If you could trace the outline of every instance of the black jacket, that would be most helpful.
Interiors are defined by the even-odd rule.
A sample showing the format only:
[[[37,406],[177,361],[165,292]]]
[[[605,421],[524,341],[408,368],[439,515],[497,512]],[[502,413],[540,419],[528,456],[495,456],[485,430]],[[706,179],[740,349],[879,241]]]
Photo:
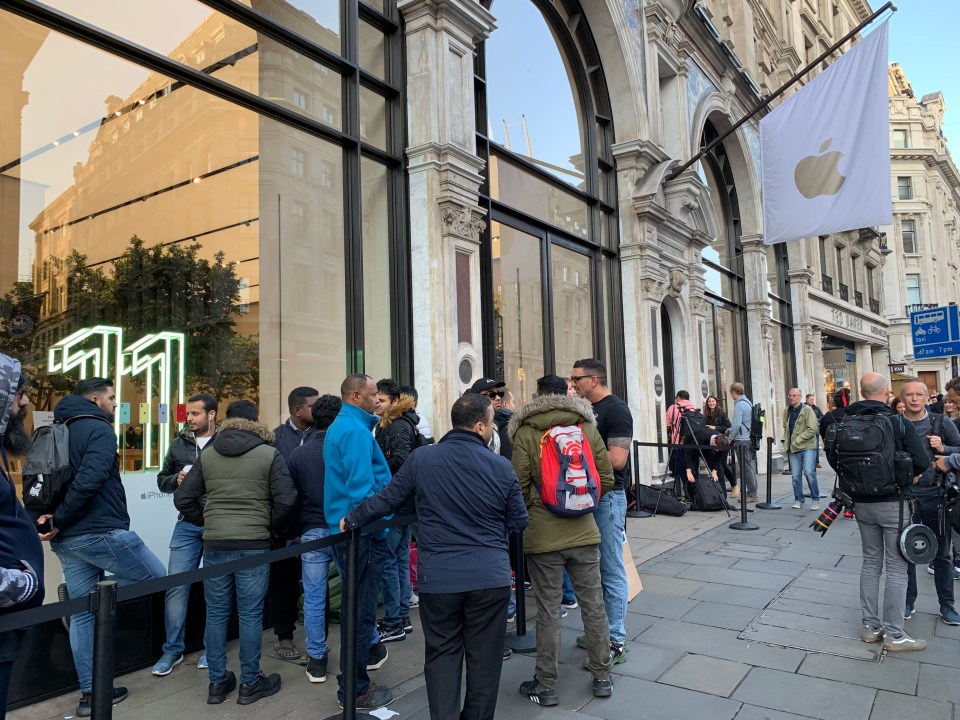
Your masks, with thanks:
[[[838,407],[826,413],[820,418],[819,425],[819,433],[822,439],[826,439],[826,433],[830,426],[838,422],[843,418],[847,411],[847,409],[842,407]]]
[[[451,593],[510,586],[511,578],[507,536],[509,532],[521,532],[527,527],[528,515],[515,473],[509,461],[491,452],[477,434],[462,430],[451,430],[438,444],[422,447],[414,452],[397,475],[380,493],[367,499],[346,515],[346,527],[355,528],[396,511],[409,497],[414,497],[419,521],[418,548],[418,581],[421,591],[431,593]]]
[[[731,422],[726,414],[723,410],[718,408],[716,416],[709,417],[704,413],[705,422],[707,426],[715,426],[711,431],[714,434],[725,434],[727,430],[731,428]]]
[[[291,454],[296,448],[301,446],[307,442],[315,433],[315,429],[312,425],[304,431],[301,431],[294,426],[291,419],[285,422],[273,430],[274,439],[273,445],[280,453],[285,461],[289,459]]]
[[[69,426],[69,456],[74,478],[61,504],[54,513],[53,524],[59,531],[58,538],[90,534],[102,534],[117,530],[129,530],[130,521],[124,489],[119,471],[119,458],[117,452],[117,437],[110,417],[90,400],[78,395],[68,395],[58,402],[54,411],[55,420],[63,421],[83,415],[94,416],[75,420]]]
[[[396,475],[413,452],[419,435],[419,417],[414,410],[414,400],[408,396],[401,396],[400,400],[384,412],[380,423],[375,430],[376,440],[387,461],[391,474]],[[412,499],[396,510],[400,516],[415,514],[415,507]]]
[[[184,430],[178,436],[171,445],[157,478],[158,487],[161,492],[173,494],[178,487],[177,478],[181,470],[188,465],[193,465],[197,463],[201,451],[192,432]],[[203,448],[209,447],[216,437],[216,432]]]
[[[501,443],[500,450],[500,455],[508,460],[512,460],[513,442],[507,430],[514,412],[501,407],[495,414],[494,420],[498,431]]]
[[[296,513],[297,535],[312,529],[328,527],[324,512],[324,474],[325,468],[323,454],[326,432],[315,432],[309,441],[292,452],[288,462],[288,468],[298,495],[298,513]]]

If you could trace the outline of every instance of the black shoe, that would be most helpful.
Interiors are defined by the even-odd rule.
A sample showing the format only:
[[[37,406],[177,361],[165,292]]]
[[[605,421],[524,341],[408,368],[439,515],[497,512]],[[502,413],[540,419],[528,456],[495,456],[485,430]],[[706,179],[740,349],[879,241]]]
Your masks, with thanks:
[[[513,653],[512,649],[508,647],[504,647],[502,658],[504,661],[512,657]]]
[[[92,710],[92,693],[82,693],[76,712],[77,717],[90,717]],[[128,695],[128,690],[124,687],[117,687],[113,689],[113,697],[112,704],[115,705],[126,699]]]
[[[386,646],[381,642],[370,647],[366,669],[369,671],[376,670],[383,666],[388,658],[388,652]]]
[[[522,683],[519,689],[519,693],[528,697],[531,701],[544,706],[555,706],[559,704],[559,699],[557,694],[554,689],[547,688],[541,684],[538,678],[534,677],[533,680]]]
[[[322,683],[326,681],[327,663],[327,657],[326,655],[321,658],[317,658],[309,657],[306,669],[306,673],[308,680],[312,683]]]
[[[594,679],[593,682],[593,697],[602,698],[610,697],[612,695],[613,683],[611,679],[604,680]]]
[[[209,684],[207,704],[218,704],[223,703],[227,695],[233,691],[237,685],[236,677],[233,671],[228,671],[226,679],[220,682]]]
[[[413,633],[414,629],[410,616],[404,616],[401,623],[406,634],[410,634]]]
[[[372,682],[367,692],[357,697],[356,702],[356,710],[373,710],[390,705],[395,700],[392,691],[386,686],[379,686]],[[338,697],[338,703],[341,709],[343,708],[343,700]]]
[[[400,624],[392,625],[381,624],[378,628],[379,632],[380,642],[383,643],[401,641],[405,640],[406,634],[402,621]]]
[[[276,694],[279,690],[281,686],[281,676],[276,673],[272,674],[268,677],[261,673],[259,678],[253,683],[241,683],[237,699],[237,705],[246,705],[251,704],[263,698]]]

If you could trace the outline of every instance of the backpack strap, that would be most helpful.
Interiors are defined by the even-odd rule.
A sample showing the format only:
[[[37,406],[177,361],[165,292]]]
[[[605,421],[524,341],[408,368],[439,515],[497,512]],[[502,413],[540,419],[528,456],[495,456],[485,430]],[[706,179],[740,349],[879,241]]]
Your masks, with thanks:
[[[944,416],[938,413],[930,413],[932,426],[931,430],[931,434],[941,436],[942,432]]]

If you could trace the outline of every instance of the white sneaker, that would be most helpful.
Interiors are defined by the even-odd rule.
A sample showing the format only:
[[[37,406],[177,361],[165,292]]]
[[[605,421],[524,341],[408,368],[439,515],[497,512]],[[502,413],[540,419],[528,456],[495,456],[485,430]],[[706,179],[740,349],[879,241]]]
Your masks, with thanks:
[[[790,506],[794,509],[802,509],[803,505],[803,503],[798,501],[796,501]]]
[[[918,651],[926,649],[926,640],[912,638],[905,633],[896,639],[888,636],[884,636],[883,641],[883,649],[888,652]]]
[[[816,501],[811,504],[810,510],[818,510],[820,507],[820,501]]]

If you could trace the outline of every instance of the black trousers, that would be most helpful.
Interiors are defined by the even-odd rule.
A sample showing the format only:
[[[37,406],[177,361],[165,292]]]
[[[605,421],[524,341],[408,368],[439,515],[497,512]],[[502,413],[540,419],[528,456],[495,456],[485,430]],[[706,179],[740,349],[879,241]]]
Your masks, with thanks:
[[[500,679],[510,586],[457,593],[435,593],[421,592],[419,608],[425,642],[424,670],[431,720],[494,720]],[[466,658],[466,692],[462,707],[460,701],[464,658]]]
[[[301,594],[300,583],[302,568],[300,557],[291,557],[271,564],[268,591],[269,615],[276,637],[280,640],[289,640],[293,638],[294,631],[299,614],[298,600]]]

